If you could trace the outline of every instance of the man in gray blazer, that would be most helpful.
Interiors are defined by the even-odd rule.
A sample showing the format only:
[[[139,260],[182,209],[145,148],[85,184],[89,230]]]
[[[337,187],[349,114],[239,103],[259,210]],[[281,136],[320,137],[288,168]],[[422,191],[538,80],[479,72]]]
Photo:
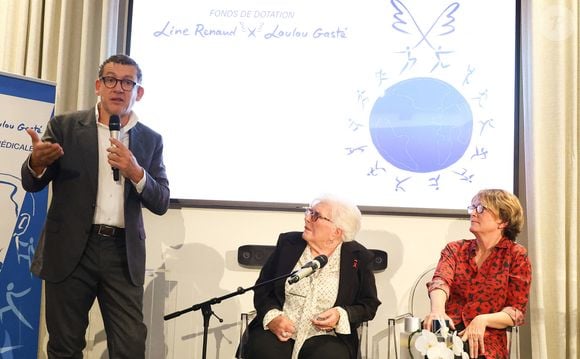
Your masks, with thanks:
[[[24,189],[31,192],[40,191],[52,182],[52,198],[43,232],[30,270],[45,281],[46,321],[49,337],[47,350],[49,358],[82,358],[89,311],[95,300],[99,303],[107,337],[107,345],[110,358],[144,358],[147,330],[143,321],[143,289],[145,269],[145,235],[141,207],[145,207],[155,214],[162,215],[168,210],[170,194],[163,158],[163,143],[160,135],[138,121],[137,115],[132,111],[133,104],[142,98],[145,89],[141,86],[142,74],[137,62],[125,55],[113,55],[100,66],[95,86],[99,101],[93,109],[57,116],[50,120],[42,138],[32,129],[27,130],[33,145],[32,153],[23,164],[21,174]],[[120,120],[119,139],[110,136],[109,123],[111,118]],[[120,176],[112,175],[115,168]]]

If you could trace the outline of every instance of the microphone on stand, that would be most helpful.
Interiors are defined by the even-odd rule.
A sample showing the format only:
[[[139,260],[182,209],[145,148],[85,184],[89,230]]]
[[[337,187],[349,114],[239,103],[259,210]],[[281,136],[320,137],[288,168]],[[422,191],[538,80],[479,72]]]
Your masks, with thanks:
[[[325,255],[319,255],[311,261],[307,263],[300,269],[292,273],[288,281],[289,284],[293,284],[304,278],[309,276],[326,265],[328,261],[328,257]]]
[[[109,120],[109,124],[110,136],[112,138],[119,139],[120,127],[120,119],[118,115],[111,115]],[[112,167],[113,173],[113,177],[114,181],[119,181],[119,169]]]

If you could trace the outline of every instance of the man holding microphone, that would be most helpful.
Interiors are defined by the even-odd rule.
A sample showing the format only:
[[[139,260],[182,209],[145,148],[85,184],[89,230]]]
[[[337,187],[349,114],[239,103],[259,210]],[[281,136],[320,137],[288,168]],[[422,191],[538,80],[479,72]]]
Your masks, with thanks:
[[[31,192],[40,191],[52,182],[52,199],[38,247],[30,270],[45,281],[46,321],[49,337],[47,350],[49,358],[82,358],[89,311],[96,298],[99,304],[107,337],[107,345],[110,358],[144,358],[147,329],[143,321],[143,289],[145,270],[145,235],[141,206],[160,216],[168,210],[170,194],[163,158],[163,141],[160,135],[140,122],[131,107],[144,95],[141,70],[136,62],[126,55],[115,55],[102,62],[94,86],[100,101],[91,109],[57,116],[51,119],[42,138],[32,129],[27,130],[33,145],[32,153],[23,164],[21,174],[24,189]]]

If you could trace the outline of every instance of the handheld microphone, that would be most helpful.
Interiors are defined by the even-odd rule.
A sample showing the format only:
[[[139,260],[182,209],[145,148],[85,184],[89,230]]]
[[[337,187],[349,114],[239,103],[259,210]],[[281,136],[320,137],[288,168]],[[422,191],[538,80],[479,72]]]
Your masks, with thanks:
[[[120,119],[118,115],[111,115],[109,120],[109,124],[110,136],[112,138],[119,139],[120,125]],[[119,179],[119,169],[112,167],[113,173],[113,177],[114,181],[118,181]]]
[[[325,255],[319,255],[311,261],[307,263],[300,269],[293,272],[288,280],[288,284],[293,284],[304,278],[309,276],[326,265],[328,261],[328,257]]]

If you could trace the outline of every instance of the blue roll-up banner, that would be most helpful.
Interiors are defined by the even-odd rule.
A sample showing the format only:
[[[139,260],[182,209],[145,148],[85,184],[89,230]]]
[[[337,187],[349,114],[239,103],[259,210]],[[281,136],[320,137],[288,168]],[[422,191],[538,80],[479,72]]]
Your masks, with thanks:
[[[42,135],[49,119],[53,115],[56,89],[53,83],[0,72],[0,214],[1,218],[0,223],[0,359],[23,358],[36,358],[38,350],[38,339],[40,315],[41,281],[32,275],[29,269],[46,216],[48,189],[35,193],[28,193],[21,187],[20,169],[23,162],[32,150],[31,140],[25,129],[32,128]]]

